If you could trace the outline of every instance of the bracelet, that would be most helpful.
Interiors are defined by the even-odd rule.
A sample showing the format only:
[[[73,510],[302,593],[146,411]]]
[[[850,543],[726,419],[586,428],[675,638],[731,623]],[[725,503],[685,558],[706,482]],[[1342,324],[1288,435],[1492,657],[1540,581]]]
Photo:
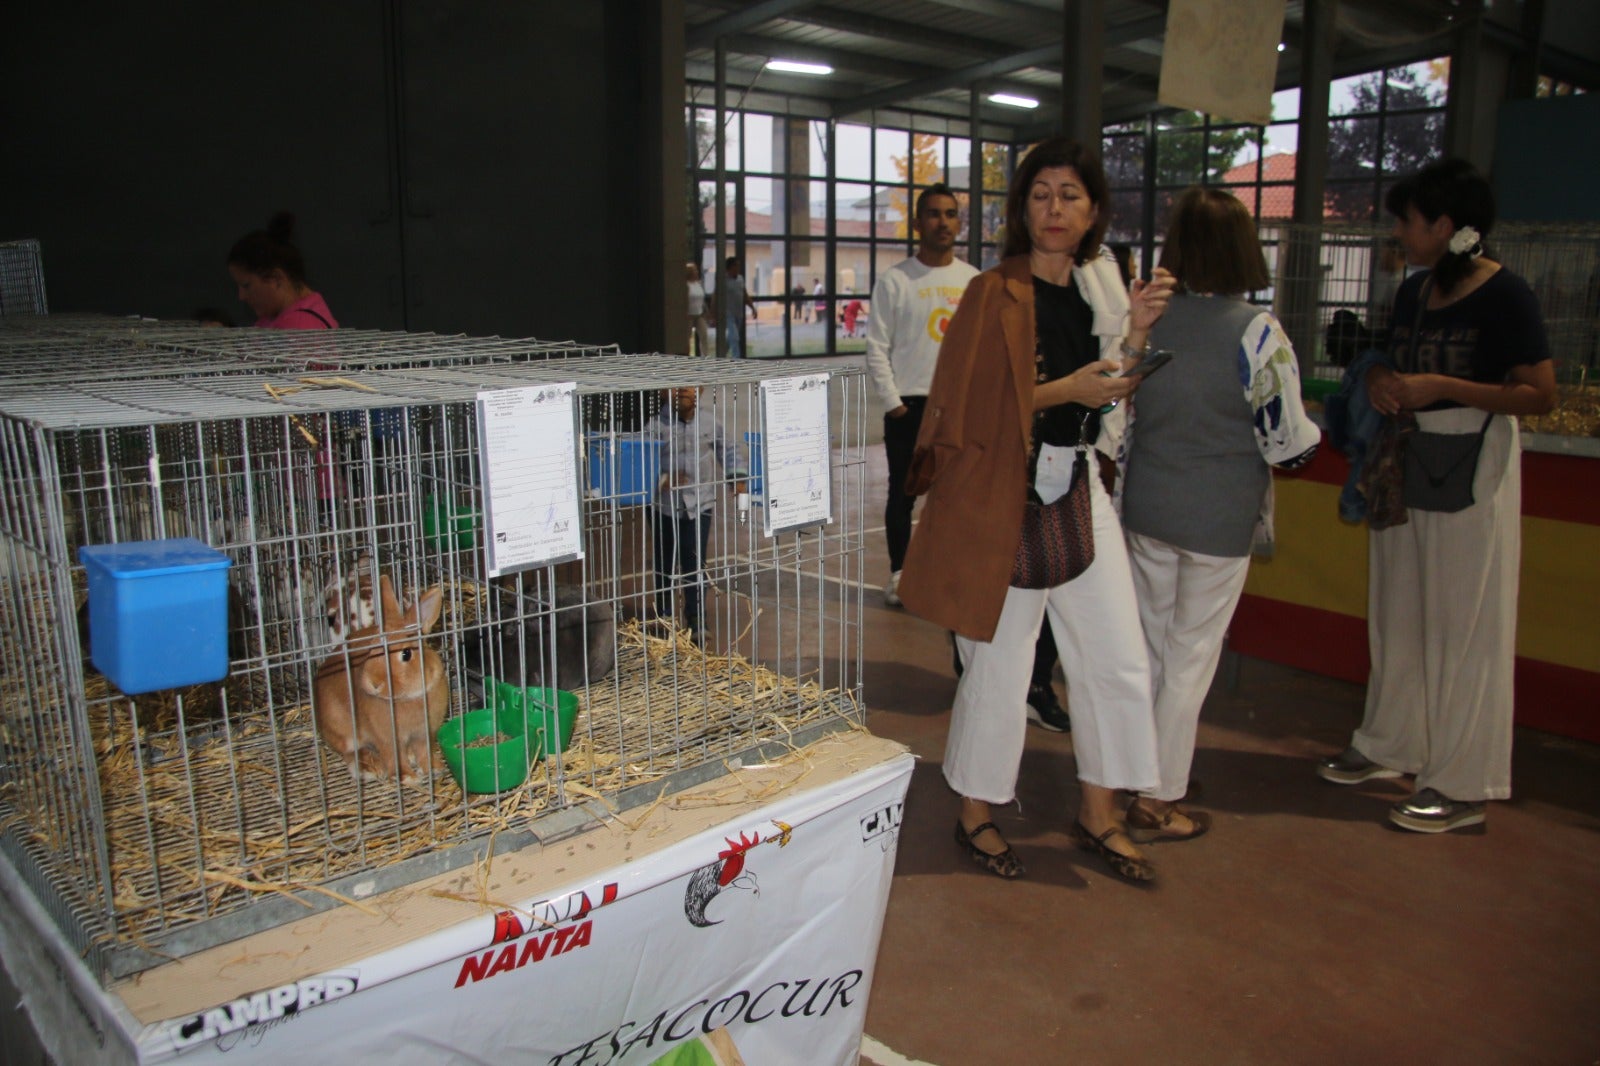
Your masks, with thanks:
[[[1125,357],[1136,357],[1141,359],[1148,356],[1154,349],[1152,344],[1147,340],[1145,344],[1140,348],[1131,348],[1125,339],[1121,344],[1121,351]]]

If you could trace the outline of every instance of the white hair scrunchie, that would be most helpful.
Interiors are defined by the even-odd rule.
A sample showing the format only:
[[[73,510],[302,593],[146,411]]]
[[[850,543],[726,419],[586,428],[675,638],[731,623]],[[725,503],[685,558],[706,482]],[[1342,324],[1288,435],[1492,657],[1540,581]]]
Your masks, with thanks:
[[[1482,253],[1480,235],[1476,228],[1469,225],[1457,229],[1450,239],[1448,246],[1449,251],[1454,254],[1469,254],[1478,255]]]

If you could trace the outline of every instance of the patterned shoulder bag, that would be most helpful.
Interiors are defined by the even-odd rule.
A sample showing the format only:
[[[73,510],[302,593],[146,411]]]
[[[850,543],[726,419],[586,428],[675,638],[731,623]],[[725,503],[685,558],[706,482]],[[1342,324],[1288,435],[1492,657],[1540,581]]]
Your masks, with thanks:
[[[1069,582],[1082,574],[1094,560],[1095,553],[1087,442],[1084,438],[1088,419],[1087,413],[1080,431],[1069,491],[1050,504],[1042,504],[1032,486],[1038,459],[1037,430],[1029,459],[1029,499],[1026,506],[1010,584],[1013,588],[1046,589]]]

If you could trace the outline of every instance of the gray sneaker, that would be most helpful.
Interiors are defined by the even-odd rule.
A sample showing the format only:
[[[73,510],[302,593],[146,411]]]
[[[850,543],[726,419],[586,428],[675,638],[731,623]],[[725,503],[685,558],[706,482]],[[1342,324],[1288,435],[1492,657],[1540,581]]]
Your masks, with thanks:
[[[1480,824],[1485,821],[1486,803],[1453,800],[1430,788],[1424,788],[1409,798],[1392,806],[1389,817],[1392,823],[1407,830],[1426,833],[1438,833]]]
[[[1318,775],[1328,781],[1343,785],[1357,784],[1370,780],[1399,778],[1403,776],[1402,772],[1375,763],[1353,747],[1349,747],[1337,757],[1321,761],[1317,768]]]
[[[883,590],[884,603],[889,606],[901,606],[902,602],[898,592],[901,575],[900,571],[893,571]]]

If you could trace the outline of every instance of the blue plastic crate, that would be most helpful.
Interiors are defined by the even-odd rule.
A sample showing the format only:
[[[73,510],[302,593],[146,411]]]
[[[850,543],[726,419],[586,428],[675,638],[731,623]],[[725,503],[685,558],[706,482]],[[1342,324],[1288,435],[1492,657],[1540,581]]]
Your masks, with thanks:
[[[611,437],[590,437],[587,443],[588,474],[591,493],[624,505],[648,504],[654,500],[660,479],[662,442],[633,437],[617,437],[614,451]]]
[[[130,695],[222,680],[228,673],[227,556],[193,538],[82,546],[78,552],[88,577],[90,650],[92,663],[123,692]]]

